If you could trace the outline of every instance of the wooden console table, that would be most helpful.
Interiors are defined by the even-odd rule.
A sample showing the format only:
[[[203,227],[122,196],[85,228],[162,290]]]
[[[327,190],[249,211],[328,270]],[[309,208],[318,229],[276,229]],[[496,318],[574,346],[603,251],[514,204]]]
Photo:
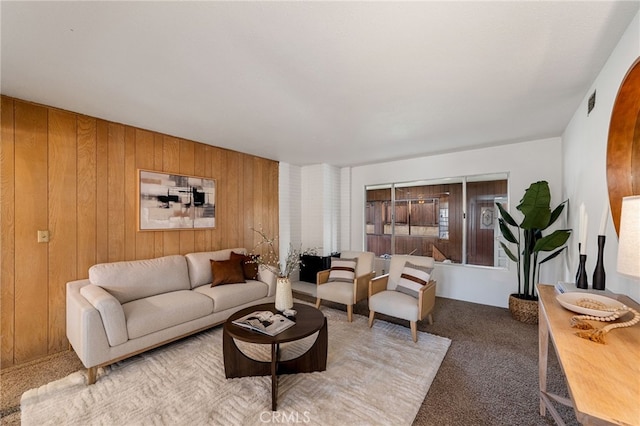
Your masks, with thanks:
[[[585,425],[640,425],[640,325],[612,330],[606,335],[606,344],[600,344],[579,337],[574,334],[576,330],[570,326],[570,318],[577,314],[563,308],[556,299],[554,286],[538,284],[539,306],[539,368],[540,414],[544,416],[547,408],[558,425],[565,425],[562,419],[552,404],[552,400],[573,407],[578,421]],[[560,364],[565,376],[571,400],[546,392],[547,360],[549,336],[553,342]],[[606,295],[640,311],[640,306],[627,296],[608,294]],[[602,322],[590,322],[600,328],[608,323]],[[628,320],[631,314],[626,314],[621,320]]]

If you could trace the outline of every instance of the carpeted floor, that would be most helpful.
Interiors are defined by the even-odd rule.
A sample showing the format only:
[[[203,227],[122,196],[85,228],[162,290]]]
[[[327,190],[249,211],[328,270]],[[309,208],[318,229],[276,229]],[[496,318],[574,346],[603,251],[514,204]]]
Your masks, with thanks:
[[[548,416],[544,419],[538,415],[537,326],[523,324],[511,319],[509,310],[447,299],[438,298],[434,315],[434,324],[419,323],[419,330],[450,338],[452,342],[445,358],[414,421],[414,425],[554,425],[553,420]],[[73,352],[63,352],[35,362],[3,370],[1,376],[0,424],[20,424],[19,404],[22,393],[27,390],[66,376],[83,367]],[[550,349],[549,362],[548,388],[558,394],[567,395],[563,377],[554,353]],[[569,425],[578,425],[570,409],[559,405],[558,409]],[[354,313],[368,316],[367,305],[365,301],[355,306]],[[298,295],[302,300],[313,301],[311,297]],[[329,306],[340,309],[340,305],[329,304]],[[385,318],[392,322],[397,322],[390,318]],[[408,336],[408,344],[412,343]]]

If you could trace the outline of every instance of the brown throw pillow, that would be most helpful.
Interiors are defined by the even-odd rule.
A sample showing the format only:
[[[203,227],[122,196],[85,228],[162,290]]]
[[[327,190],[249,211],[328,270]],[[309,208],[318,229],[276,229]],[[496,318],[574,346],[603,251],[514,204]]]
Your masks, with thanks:
[[[210,260],[212,273],[212,282],[211,287],[224,284],[245,283],[244,274],[242,268],[242,262],[238,259],[229,259],[231,260],[221,261]]]
[[[258,280],[258,263],[254,261],[252,257],[247,255],[231,252],[230,256],[230,260],[238,259],[241,260],[241,263],[245,280]]]

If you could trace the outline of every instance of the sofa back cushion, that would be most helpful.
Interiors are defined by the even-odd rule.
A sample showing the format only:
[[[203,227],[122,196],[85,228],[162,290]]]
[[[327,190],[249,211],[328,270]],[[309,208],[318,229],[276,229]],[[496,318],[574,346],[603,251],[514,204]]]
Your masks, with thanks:
[[[89,280],[93,284],[101,287],[110,293],[122,304],[135,300],[155,295],[173,291],[190,289],[190,285],[187,264],[184,256],[172,255],[153,259],[105,263],[92,266],[89,270]]]
[[[231,251],[240,254],[246,254],[246,248],[233,248],[207,252],[198,252],[186,254],[185,256],[188,268],[188,276],[191,284],[191,288],[195,288],[203,285],[212,283],[212,269],[210,260],[221,261],[230,259]]]

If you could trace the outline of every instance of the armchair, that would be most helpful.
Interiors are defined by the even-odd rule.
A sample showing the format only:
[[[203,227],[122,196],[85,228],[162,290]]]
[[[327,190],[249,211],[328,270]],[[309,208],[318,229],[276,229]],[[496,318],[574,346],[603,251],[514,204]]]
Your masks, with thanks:
[[[367,298],[369,281],[374,275],[373,268],[374,252],[342,251],[340,260],[351,259],[357,259],[353,279],[348,281],[342,280],[335,280],[336,271],[334,267],[334,277],[330,279],[333,270],[325,270],[317,273],[317,293],[316,308],[319,308],[322,300],[327,300],[346,305],[348,322],[352,322],[353,309],[353,305]],[[332,263],[335,263],[332,258]]]
[[[432,313],[435,303],[436,281],[431,279],[432,272],[435,264],[434,259],[429,257],[402,255],[395,255],[391,258],[389,273],[372,279],[369,285],[369,298],[368,302],[370,311],[369,322],[369,327],[372,327],[376,312],[409,321],[413,340],[417,343],[417,322],[427,317],[429,324],[433,323]]]

